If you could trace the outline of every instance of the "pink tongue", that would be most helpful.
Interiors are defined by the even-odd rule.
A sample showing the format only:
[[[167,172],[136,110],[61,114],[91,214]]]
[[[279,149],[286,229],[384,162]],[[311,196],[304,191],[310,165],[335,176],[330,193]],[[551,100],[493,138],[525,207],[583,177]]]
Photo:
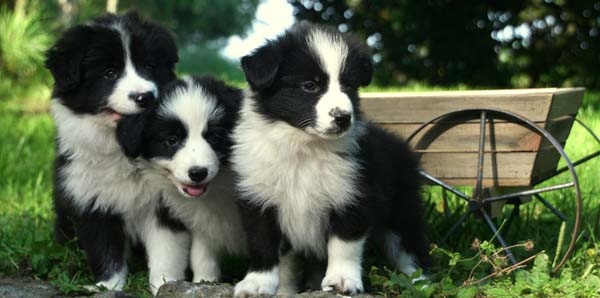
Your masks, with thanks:
[[[184,185],[183,187],[184,193],[185,191],[188,195],[196,197],[202,195],[205,191],[206,187],[204,186],[192,186]]]
[[[114,121],[119,121],[122,117],[122,115],[116,112],[111,112],[111,117],[112,117]]]

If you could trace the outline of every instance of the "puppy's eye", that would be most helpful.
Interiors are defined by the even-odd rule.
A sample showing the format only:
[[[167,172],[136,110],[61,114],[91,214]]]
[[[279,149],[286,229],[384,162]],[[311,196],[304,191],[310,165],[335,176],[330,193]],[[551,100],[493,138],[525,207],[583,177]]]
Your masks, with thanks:
[[[150,64],[146,64],[145,66],[144,64],[144,69],[146,69],[148,71],[152,71],[155,67],[154,65]]]
[[[306,92],[312,93],[316,93],[320,91],[320,89],[318,85],[313,81],[305,81],[307,82],[303,82],[301,88]]]
[[[104,74],[104,78],[108,79],[109,80],[113,80],[117,79],[119,74],[118,73],[115,69],[110,68],[106,70],[105,70]]]
[[[179,144],[179,138],[176,136],[169,136],[165,141],[168,146],[175,146]]]

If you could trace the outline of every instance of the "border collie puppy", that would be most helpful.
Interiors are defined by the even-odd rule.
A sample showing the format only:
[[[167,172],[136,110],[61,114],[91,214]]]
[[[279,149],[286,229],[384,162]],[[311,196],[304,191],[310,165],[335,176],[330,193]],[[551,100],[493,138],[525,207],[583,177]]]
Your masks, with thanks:
[[[332,287],[343,293],[362,292],[361,262],[366,239],[372,239],[385,251],[391,262],[398,270],[410,274],[428,263],[428,243],[424,234],[422,205],[416,158],[405,142],[388,132],[365,121],[359,109],[358,87],[369,85],[372,75],[372,63],[368,49],[354,37],[342,34],[331,28],[301,22],[276,39],[268,42],[240,61],[250,88],[242,104],[240,119],[233,133],[232,165],[237,175],[237,187],[241,195],[239,203],[251,259],[249,273],[235,286],[235,295],[239,297],[275,293],[279,285],[280,255],[284,261],[290,253],[311,256],[327,262],[327,268],[321,285],[325,288]]]
[[[125,260],[125,247],[127,242],[133,241],[154,242],[161,245],[147,245],[147,255],[165,255],[177,249],[174,244],[187,234],[173,232],[158,221],[154,212],[158,199],[157,192],[147,185],[135,166],[122,152],[115,135],[118,120],[124,115],[138,113],[155,104],[162,87],[175,79],[174,67],[178,59],[176,46],[170,33],[164,27],[141,20],[134,12],[121,16],[110,14],[99,17],[84,25],[79,25],[67,30],[48,52],[46,63],[55,80],[51,112],[57,127],[57,155],[55,163],[54,205],[56,214],[56,236],[60,243],[76,237],[80,246],[85,252],[97,286],[121,290],[126,283],[127,267]],[[162,262],[149,263],[151,281],[182,279],[187,264],[168,264]],[[146,238],[147,230],[153,228],[162,229],[152,234],[155,238]]]
[[[194,282],[207,281],[218,281],[220,277],[219,258],[224,255],[246,255],[244,231],[234,197],[234,183],[228,164],[231,146],[230,135],[237,117],[242,95],[241,90],[227,86],[221,81],[208,77],[182,79],[166,88],[158,107],[149,109],[140,114],[128,116],[119,122],[117,132],[119,141],[128,156],[136,159],[144,173],[162,189],[162,217],[178,223],[191,232],[192,237],[191,250],[191,265]],[[182,262],[189,260],[187,255],[169,254],[166,258],[180,258]]]

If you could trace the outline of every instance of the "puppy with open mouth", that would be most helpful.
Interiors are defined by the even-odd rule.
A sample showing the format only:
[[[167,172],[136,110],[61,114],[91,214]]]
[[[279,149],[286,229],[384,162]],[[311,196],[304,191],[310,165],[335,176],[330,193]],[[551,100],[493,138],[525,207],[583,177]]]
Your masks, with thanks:
[[[123,153],[116,139],[115,131],[119,120],[126,115],[139,113],[157,104],[158,96],[165,85],[176,79],[175,68],[178,57],[174,39],[167,29],[157,24],[144,20],[133,12],[122,15],[108,14],[96,18],[85,24],[74,26],[63,33],[56,43],[47,53],[46,65],[55,80],[51,110],[57,131],[57,145],[54,178],[54,205],[56,216],[55,232],[59,243],[75,239],[85,253],[97,287],[118,290],[123,289],[127,282],[126,248],[131,243],[164,242],[163,246],[153,250],[145,250],[148,255],[159,255],[182,248],[170,245],[188,238],[186,234],[163,229],[154,212],[158,199],[157,194],[138,173],[138,169]],[[149,263],[151,284],[160,285],[166,280],[183,279],[187,264],[169,264],[162,261],[157,263]],[[149,230],[161,232],[159,240],[147,237]]]
[[[230,133],[236,121],[242,94],[240,90],[227,86],[221,81],[207,77],[193,78],[189,77],[171,84],[163,94],[160,105],[141,114],[124,117],[118,124],[117,133],[118,139],[125,153],[137,163],[143,175],[161,189],[161,207],[158,211],[158,216],[175,228],[185,229],[191,233],[191,246],[190,261],[194,282],[205,281],[218,281],[220,277],[219,259],[225,255],[246,255],[245,237],[234,197],[234,185],[228,161],[231,145]],[[188,261],[188,254],[170,254],[162,257],[181,259],[176,263]]]

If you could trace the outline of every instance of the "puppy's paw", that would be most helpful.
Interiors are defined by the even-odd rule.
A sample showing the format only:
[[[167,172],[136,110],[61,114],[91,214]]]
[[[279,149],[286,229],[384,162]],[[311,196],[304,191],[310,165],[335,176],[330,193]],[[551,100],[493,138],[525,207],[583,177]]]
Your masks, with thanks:
[[[243,298],[255,296],[263,294],[270,295],[274,295],[277,291],[279,285],[279,281],[278,272],[269,271],[267,272],[251,272],[247,274],[245,278],[236,285],[234,291],[234,297],[239,298]]]
[[[328,273],[323,280],[321,285],[324,291],[329,290],[333,288],[339,293],[352,295],[363,292],[364,290],[363,284],[360,276],[353,276],[346,274],[342,272],[338,272],[334,273]]]
[[[183,280],[183,278],[179,278],[171,277],[171,278],[163,276],[159,276],[157,277],[150,277],[149,280],[149,291],[153,294],[151,295],[155,296],[160,287],[164,285],[164,284],[172,281]]]
[[[192,280],[195,283],[206,282],[211,283],[218,282],[219,280],[219,275],[217,274],[204,274],[200,275],[194,274],[194,276]]]

